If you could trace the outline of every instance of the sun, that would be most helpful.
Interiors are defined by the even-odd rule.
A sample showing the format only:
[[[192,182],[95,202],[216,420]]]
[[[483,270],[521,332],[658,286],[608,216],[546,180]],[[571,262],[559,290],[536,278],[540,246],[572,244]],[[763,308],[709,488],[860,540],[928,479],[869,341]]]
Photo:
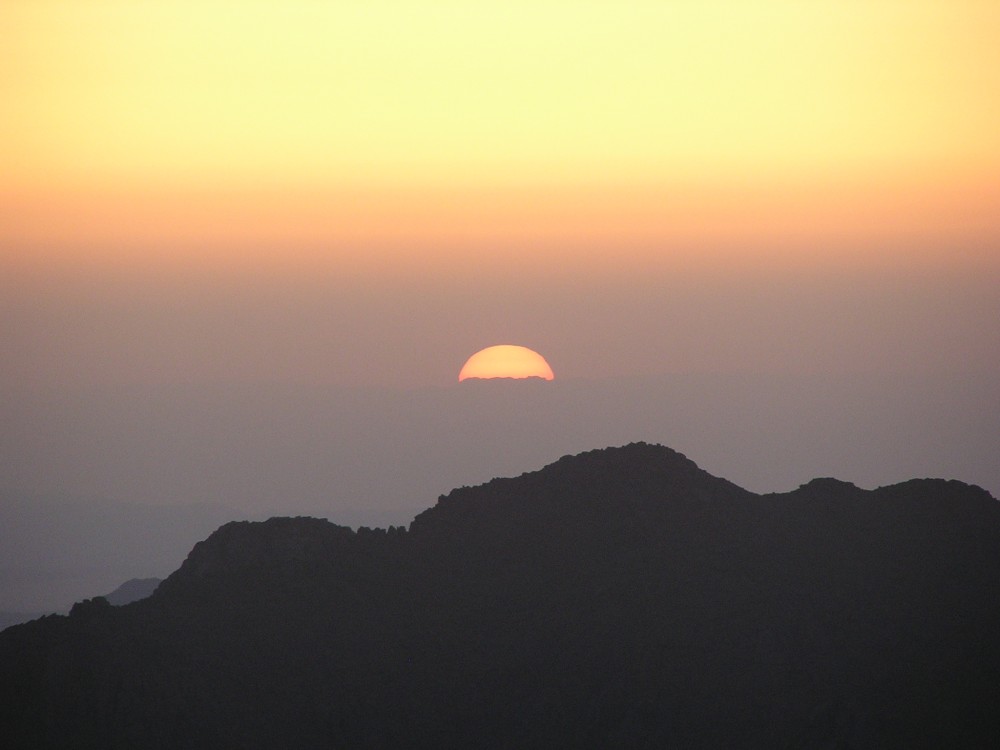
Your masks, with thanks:
[[[554,374],[550,366],[542,355],[526,347],[514,345],[496,345],[478,351],[469,358],[459,373],[458,382],[471,378],[489,379],[496,378],[515,378],[519,379],[536,377],[546,380],[554,380]]]

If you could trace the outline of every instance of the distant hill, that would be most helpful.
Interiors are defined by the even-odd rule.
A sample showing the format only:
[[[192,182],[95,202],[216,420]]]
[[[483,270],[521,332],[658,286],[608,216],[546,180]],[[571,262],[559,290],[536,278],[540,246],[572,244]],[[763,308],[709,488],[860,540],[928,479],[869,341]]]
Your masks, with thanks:
[[[179,566],[194,543],[206,537],[224,522],[240,519],[261,519],[220,504],[149,505],[85,496],[32,496],[0,491],[0,609],[18,612],[66,612],[73,602],[107,592],[136,574],[164,577]]]
[[[52,616],[0,632],[0,725],[9,748],[327,748],[991,747],[1000,740],[1000,503],[980,488],[953,481],[918,479],[870,491],[833,479],[817,479],[788,494],[757,495],[709,474],[671,449],[641,443],[563,458],[537,472],[454,490],[404,528],[353,530],[309,517],[226,524],[194,548],[182,565],[148,598],[118,609],[102,597],[76,604],[68,617]]]
[[[159,578],[145,578],[143,579],[130,579],[108,594],[103,597],[113,606],[121,606],[150,596],[161,581]],[[23,612],[0,612],[0,631],[11,626],[31,621],[52,613],[46,612],[27,613]]]
[[[153,593],[162,580],[158,578],[144,578],[142,579],[131,579],[125,582],[104,597],[112,606],[122,606],[148,597]]]

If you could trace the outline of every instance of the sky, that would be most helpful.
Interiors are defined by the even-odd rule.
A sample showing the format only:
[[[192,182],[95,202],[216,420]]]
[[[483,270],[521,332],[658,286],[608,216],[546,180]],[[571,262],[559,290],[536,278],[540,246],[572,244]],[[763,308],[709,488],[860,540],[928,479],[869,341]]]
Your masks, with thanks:
[[[11,0],[1,9],[4,32],[0,85],[5,108],[0,134],[5,213],[0,233],[14,269],[46,262],[61,266],[262,268],[311,266],[351,273],[443,275],[517,268],[524,274],[575,264],[592,274],[618,267],[620,259],[661,271],[717,265],[997,264],[989,241],[997,235],[1000,102],[999,8],[990,1],[890,0],[798,3],[791,0],[679,2],[416,2],[397,0],[349,3],[195,0]]]
[[[0,501],[23,510],[27,498],[153,505],[217,502],[240,513],[303,511],[347,519],[398,520],[456,484],[537,468],[567,452],[637,439],[666,442],[716,473],[760,491],[785,490],[821,471],[872,486],[926,472],[1000,488],[988,447],[1000,442],[1000,5],[990,0],[563,2],[230,0],[8,0],[0,6],[0,386],[3,425]],[[556,375],[549,389],[516,402],[456,382],[469,355],[493,344],[522,344],[543,353]]]

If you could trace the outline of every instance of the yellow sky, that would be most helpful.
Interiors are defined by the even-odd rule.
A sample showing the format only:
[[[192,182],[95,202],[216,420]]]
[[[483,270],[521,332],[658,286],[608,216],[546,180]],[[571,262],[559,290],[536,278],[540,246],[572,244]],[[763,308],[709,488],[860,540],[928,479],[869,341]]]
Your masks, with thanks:
[[[604,247],[617,241],[655,253],[702,246],[780,248],[804,241],[816,246],[955,236],[987,256],[1000,232],[1000,6],[995,0],[769,0],[614,2],[368,0],[362,3],[309,0],[6,0],[0,9],[0,248],[7,258],[211,254],[295,252],[346,259],[381,253],[390,260],[434,248],[444,257],[478,248],[482,253]]]

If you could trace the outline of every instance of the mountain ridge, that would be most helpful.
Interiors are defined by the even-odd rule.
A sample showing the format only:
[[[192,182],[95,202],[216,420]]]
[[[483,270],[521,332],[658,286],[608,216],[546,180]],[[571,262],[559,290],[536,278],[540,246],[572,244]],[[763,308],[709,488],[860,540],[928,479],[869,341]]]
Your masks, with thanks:
[[[78,604],[69,618],[49,618],[0,633],[0,663],[7,668],[0,700],[0,724],[10,729],[11,747],[254,748],[274,747],[573,747],[983,746],[1000,737],[1000,607],[994,592],[1000,577],[1000,504],[983,489],[950,480],[913,480],[869,491],[827,477],[787,493],[758,495],[712,475],[669,448],[638,443],[561,458],[538,471],[453,490],[403,528],[353,530],[311,517],[227,523],[198,545],[149,598],[115,609],[95,600]]]

